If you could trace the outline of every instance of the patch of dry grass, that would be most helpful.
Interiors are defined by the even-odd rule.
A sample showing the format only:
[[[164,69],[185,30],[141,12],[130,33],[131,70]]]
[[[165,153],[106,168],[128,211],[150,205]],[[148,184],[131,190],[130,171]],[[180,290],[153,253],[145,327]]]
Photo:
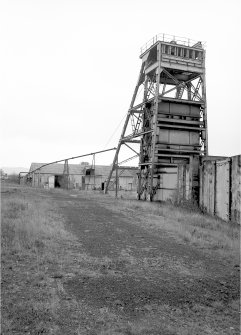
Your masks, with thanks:
[[[217,218],[204,214],[199,211],[190,210],[169,204],[163,204],[145,203],[141,202],[137,205],[135,200],[134,208],[146,213],[157,218],[152,222],[156,227],[160,227],[178,234],[178,235],[184,242],[188,242],[196,245],[202,248],[208,249],[217,250],[224,254],[234,254],[238,255],[240,250],[240,230],[238,225],[229,222],[225,222]],[[130,202],[126,202],[126,205],[131,208]]]
[[[235,335],[239,333],[238,327],[230,322],[229,315],[222,314],[222,308],[226,308],[220,304],[219,310],[197,304],[193,305],[191,309],[188,305],[181,308],[171,306],[167,304],[163,304],[162,306],[155,304],[147,304],[142,307],[142,312],[138,317],[130,319],[129,320],[107,307],[92,310],[93,316],[94,318],[92,326],[95,331],[91,332],[79,325],[76,332],[79,335],[95,334],[104,335],[144,335],[148,334],[157,335],[163,334],[168,335],[188,335],[192,334],[213,335]],[[220,326],[217,330],[217,318]]]
[[[223,303],[219,301],[209,308],[197,304],[192,307],[174,308],[168,305],[145,305],[137,318],[130,318],[108,307],[96,308],[66,295],[62,284],[70,278],[77,276],[97,277],[120,276],[128,271],[133,275],[140,276],[148,274],[153,277],[153,270],[158,266],[172,266],[172,273],[179,272],[183,269],[183,265],[174,260],[161,258],[137,260],[128,251],[123,249],[119,258],[112,259],[108,257],[96,258],[84,253],[71,234],[67,233],[64,228],[63,221],[47,192],[29,189],[16,192],[3,193],[2,204],[2,322],[2,333],[7,335],[14,334],[80,334],[84,335],[97,334],[107,335],[122,334],[142,335],[151,334],[178,334],[182,335],[193,334],[236,334],[237,329],[230,323],[229,315],[223,312]],[[237,244],[239,240],[239,230],[237,226],[233,226],[205,215],[164,204],[143,202],[123,199],[115,199],[109,194],[106,198],[100,193],[93,194],[86,192],[85,197],[96,200],[112,210],[126,214],[127,218],[131,219],[145,228],[165,231],[179,237],[186,242],[232,253],[238,249]],[[221,332],[222,327],[215,325],[218,319],[224,327]],[[238,302],[234,301],[234,310],[238,309]],[[185,275],[189,275],[189,269],[185,268]],[[72,193],[78,196],[78,191]]]
[[[55,286],[55,278],[59,276],[62,272],[62,266],[66,261],[66,254],[62,247],[67,244],[72,243],[73,237],[64,230],[62,218],[53,209],[53,203],[38,196],[33,190],[16,189],[6,190],[2,193],[1,206],[1,242],[2,288],[1,292],[2,300],[2,333],[6,335],[16,333],[40,334],[44,333],[55,334],[59,328],[57,312],[60,307],[59,302],[58,293]]]
[[[201,247],[215,249],[226,252],[233,252],[238,253],[240,249],[240,230],[238,225],[229,222],[225,222],[217,218],[204,214],[199,211],[190,210],[168,204],[159,204],[141,203],[133,206],[138,206],[144,211],[164,219],[165,220],[160,220],[160,226],[166,227],[165,229],[177,232],[180,237],[186,242],[194,243]]]
[[[130,219],[138,217],[140,223],[144,228],[162,230],[172,233],[173,237],[181,240],[185,243],[193,244],[205,250],[215,250],[223,255],[229,257],[233,255],[238,259],[240,251],[240,226],[231,222],[226,222],[220,219],[203,213],[196,207],[185,208],[167,203],[140,201],[134,199],[133,193],[123,192],[118,199],[114,199],[114,192],[105,195],[95,192],[86,192],[86,197],[95,198],[99,201],[113,210],[118,212],[125,213]]]

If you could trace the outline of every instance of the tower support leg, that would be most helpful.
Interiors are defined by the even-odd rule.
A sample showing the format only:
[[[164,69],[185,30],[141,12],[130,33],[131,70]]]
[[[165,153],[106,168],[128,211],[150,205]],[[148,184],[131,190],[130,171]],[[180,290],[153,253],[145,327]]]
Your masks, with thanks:
[[[137,93],[139,88],[142,83],[143,72],[144,68],[144,63],[142,63],[142,64],[138,78],[138,79],[134,92],[131,102],[130,106],[124,125],[119,142],[116,151],[112,165],[112,167],[106,183],[105,189],[104,193],[106,194],[108,191],[109,184],[112,177],[112,175],[116,165],[117,160],[118,162],[118,157],[120,150],[122,144],[124,144],[124,141],[123,141],[128,124],[129,124],[130,118],[132,114],[132,109],[134,105],[136,99]]]

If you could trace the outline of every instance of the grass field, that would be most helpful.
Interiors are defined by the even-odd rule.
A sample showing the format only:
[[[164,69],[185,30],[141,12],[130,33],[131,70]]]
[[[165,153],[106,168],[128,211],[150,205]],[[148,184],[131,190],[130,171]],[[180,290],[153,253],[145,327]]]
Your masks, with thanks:
[[[59,306],[59,299],[54,280],[63,276],[63,265],[67,256],[64,247],[74,243],[74,237],[69,235],[63,228],[63,221],[52,202],[43,197],[36,196],[34,190],[16,187],[6,188],[2,189],[1,210],[1,237],[2,292],[2,334],[37,334],[54,333],[59,328],[56,324],[56,317]]]
[[[94,330],[77,326],[81,313],[89,313],[87,306],[79,306],[76,301],[66,297],[61,301],[65,293],[63,289],[62,279],[83,272],[83,268],[75,266],[74,260],[79,258],[83,262],[90,264],[101,272],[108,264],[112,264],[109,259],[98,260],[89,258],[84,251],[80,252],[80,246],[74,235],[66,231],[64,227],[64,219],[60,214],[55,202],[51,199],[51,192],[65,192],[63,191],[43,191],[21,187],[5,186],[2,190],[1,207],[1,224],[2,308],[2,335],[19,334],[67,334],[61,331],[61,319],[70,318],[74,328],[68,334],[97,334]],[[124,195],[119,199],[115,199],[112,195],[103,196],[103,194],[86,192],[85,197],[93,199],[117,213],[125,212],[129,218],[138,218],[138,224],[148,229],[160,230],[165,231],[176,239],[204,250],[204,252],[216,253],[223,257],[229,262],[239,265],[240,238],[239,227],[222,221],[195,211],[176,207],[166,204],[149,203],[126,199]],[[171,330],[168,334],[194,335],[202,332],[191,333],[191,329],[200,329],[196,325],[192,325],[192,321],[181,320],[190,316],[187,311],[173,310],[166,304],[156,310],[156,315],[150,315],[140,321],[126,323],[107,309],[101,309],[95,316],[96,321],[109,324],[109,329],[99,333],[103,335],[122,334],[144,334],[148,322],[152,324],[157,316],[161,321],[162,315],[167,315],[169,324],[165,326]],[[209,321],[214,310],[220,311],[225,307],[217,302],[215,306],[206,308],[205,315]],[[180,330],[176,324],[177,320],[189,325],[188,331],[184,329]],[[232,308],[235,312],[238,308],[238,302],[234,300]],[[212,332],[208,327],[203,334],[220,334]],[[202,312],[201,307],[197,305],[195,315]],[[113,332],[113,324],[118,326],[119,332]],[[229,334],[236,334],[231,326]],[[63,310],[68,311],[69,315],[64,315]],[[76,191],[72,196],[78,196]]]
[[[207,250],[216,250],[224,257],[233,259],[234,256],[239,263],[240,245],[240,225],[230,222],[226,222],[220,219],[203,213],[196,207],[192,205],[188,207],[175,206],[170,203],[162,203],[142,201],[137,201],[135,193],[122,192],[116,200],[113,192],[104,197],[102,193],[97,193],[86,192],[86,197],[92,198],[96,198],[105,205],[115,211],[120,212],[127,212],[130,217],[139,217],[145,227],[150,227],[171,232],[173,232],[173,236],[180,239],[186,243],[190,243]]]

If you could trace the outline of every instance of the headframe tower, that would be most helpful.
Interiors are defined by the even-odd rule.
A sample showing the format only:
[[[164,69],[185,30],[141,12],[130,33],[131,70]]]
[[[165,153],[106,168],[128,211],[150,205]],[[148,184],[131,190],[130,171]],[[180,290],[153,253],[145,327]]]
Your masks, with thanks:
[[[207,121],[206,89],[205,72],[205,51],[203,43],[184,38],[161,34],[153,38],[142,47],[140,56],[142,63],[138,79],[116,152],[110,174],[106,184],[106,193],[111,178],[118,161],[118,156],[123,144],[139,155],[139,174],[138,199],[166,200],[175,192],[179,179],[180,167],[186,167],[182,170],[183,178],[187,178],[185,189],[185,198],[195,197],[198,192],[198,169],[200,156],[208,154]],[[140,86],[144,88],[143,98],[141,103],[136,104],[136,99]],[[134,149],[135,144],[139,144],[139,150]],[[125,133],[132,126],[129,134]]]

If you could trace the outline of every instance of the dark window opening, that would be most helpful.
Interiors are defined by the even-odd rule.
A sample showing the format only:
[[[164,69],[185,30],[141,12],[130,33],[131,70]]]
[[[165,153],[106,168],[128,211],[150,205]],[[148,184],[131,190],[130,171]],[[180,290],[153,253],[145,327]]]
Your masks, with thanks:
[[[195,51],[195,59],[197,59],[201,60],[202,58],[202,53],[199,51]]]
[[[175,55],[175,47],[171,47],[171,55]]]
[[[182,55],[182,48],[178,48],[177,50],[178,52],[178,56],[181,57]]]
[[[184,49],[184,56],[185,58],[189,58],[189,50],[188,49]]]
[[[168,54],[168,45],[164,45],[163,48],[165,54]]]

